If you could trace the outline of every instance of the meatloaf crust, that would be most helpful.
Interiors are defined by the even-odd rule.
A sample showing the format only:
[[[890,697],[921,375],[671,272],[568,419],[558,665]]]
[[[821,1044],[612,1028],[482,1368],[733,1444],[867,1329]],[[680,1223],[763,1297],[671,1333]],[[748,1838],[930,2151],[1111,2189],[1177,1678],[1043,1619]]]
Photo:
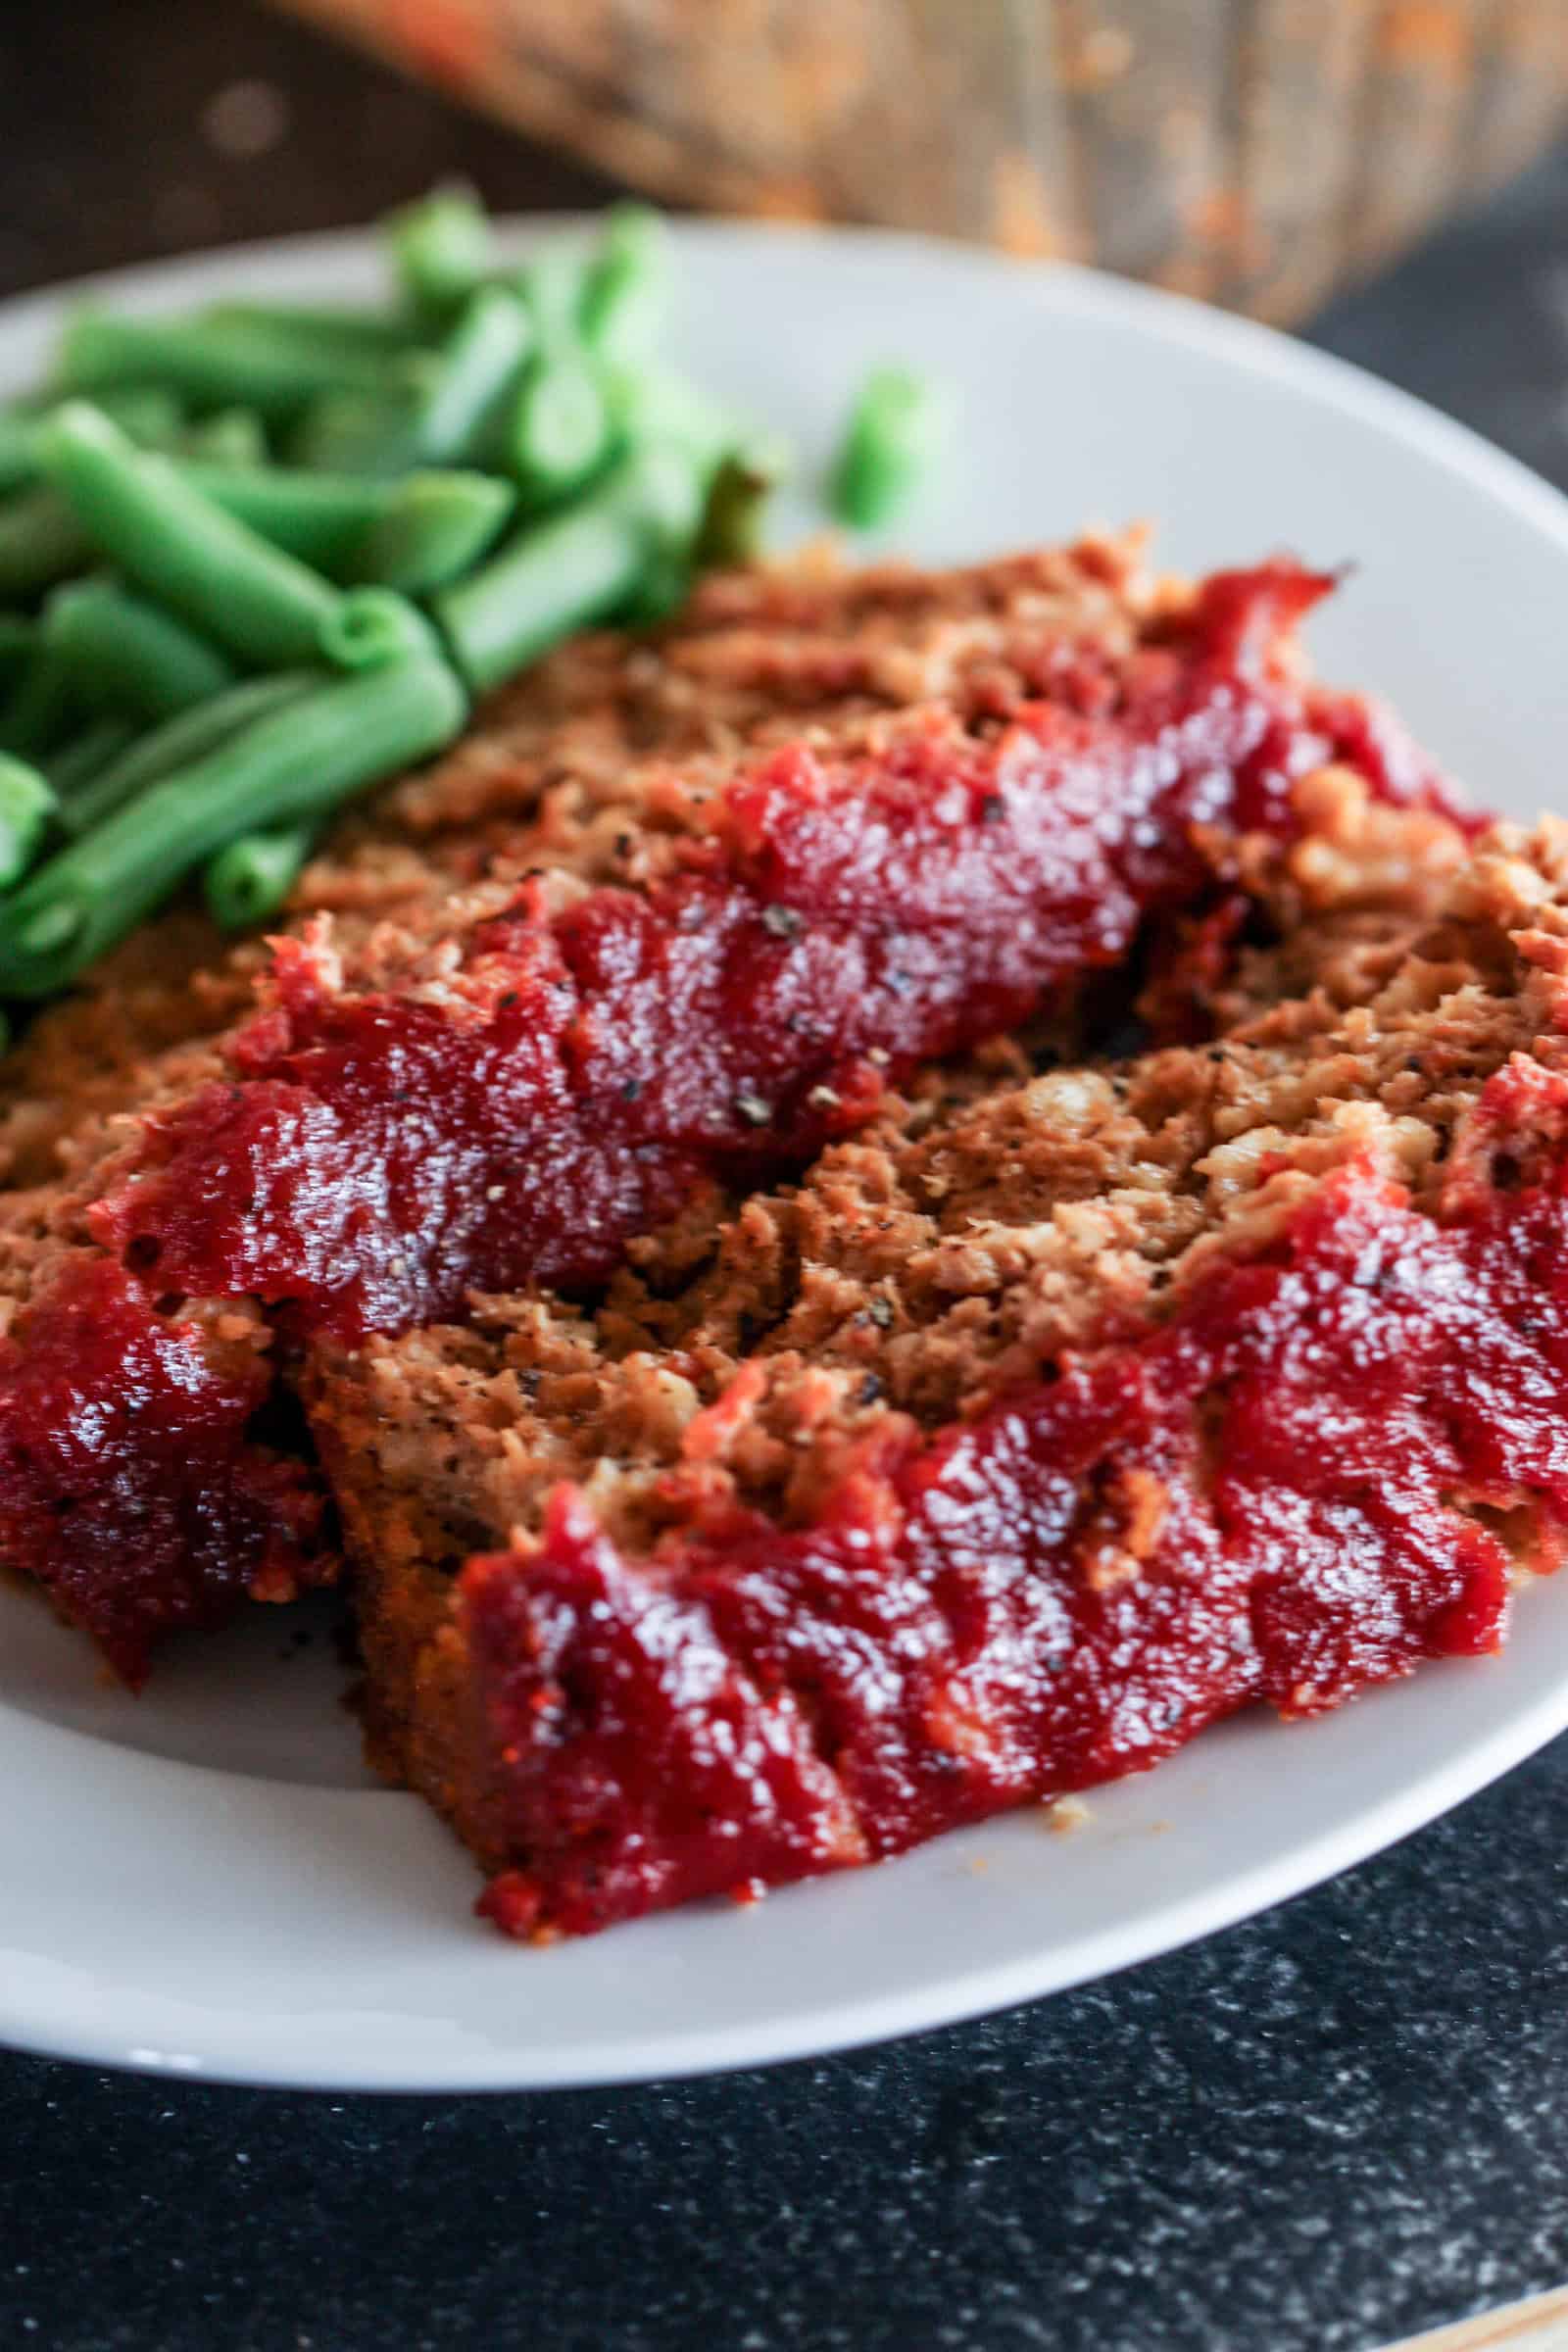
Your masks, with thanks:
[[[1154,1763],[1217,1716],[1262,1698],[1289,1715],[1326,1708],[1433,1655],[1495,1647],[1514,1579],[1557,1565],[1568,1510],[1559,1433],[1568,1376],[1568,827],[1492,833],[1432,904],[1328,909],[1236,973],[1223,1035],[952,1099],[890,1104],[866,1134],[831,1146],[806,1177],[643,1242],[592,1313],[533,1291],[478,1300],[469,1325],[315,1350],[305,1395],[358,1562],[374,1753],[443,1810],[494,1877],[487,1907],[514,1934],[582,1932],[703,1893],[743,1891],[884,1855],[956,1824]],[[1351,873],[1348,843],[1307,864]]]
[[[711,583],[660,640],[589,639],[505,696],[469,744],[349,820],[303,881],[289,936],[217,961],[177,919],[127,952],[81,1004],[45,1016],[19,1062],[4,1139],[15,1186],[0,1204],[0,1544],[135,1680],[160,1635],[334,1572],[329,1514],[285,1408],[300,1366],[318,1344],[466,1312],[473,1290],[605,1281],[627,1245],[706,1191],[765,1180],[866,1122],[934,1055],[972,1061],[996,1031],[1061,1010],[1085,973],[1125,962],[1157,915],[1194,998],[1222,989],[1236,927],[1280,890],[1282,861],[1312,858],[1313,800],[1347,776],[1387,819],[1380,857],[1409,878],[1450,863],[1464,829],[1439,782],[1390,721],[1305,677],[1293,626],[1329,584],[1284,562],[1192,587],[1149,580],[1130,547],[1094,543],[948,575],[798,573]]]

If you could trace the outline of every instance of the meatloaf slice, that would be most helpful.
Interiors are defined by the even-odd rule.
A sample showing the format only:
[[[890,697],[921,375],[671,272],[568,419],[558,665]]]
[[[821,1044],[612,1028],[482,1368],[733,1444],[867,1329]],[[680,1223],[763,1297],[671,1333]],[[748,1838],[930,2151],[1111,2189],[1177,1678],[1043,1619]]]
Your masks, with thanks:
[[[1435,1654],[1495,1647],[1513,1575],[1556,1565],[1568,1504],[1559,1435],[1568,1368],[1568,828],[1493,835],[1454,880],[1439,919],[1342,906],[1242,970],[1231,1034],[954,1101],[932,1091],[828,1150],[803,1181],[644,1243],[592,1314],[534,1292],[479,1300],[470,1326],[315,1350],[305,1395],[357,1561],[373,1753],[434,1801],[495,1875],[486,1907],[514,1934],[581,1932],[705,1892],[748,1890],[884,1854],[989,1812],[1153,1764],[1217,1716],[1259,1698],[1297,1715],[1332,1705]]]
[[[1278,562],[1192,588],[1150,587],[1114,553],[1095,549],[943,577],[717,589],[663,648],[590,648],[523,691],[525,754],[484,736],[348,829],[305,896],[337,897],[335,938],[319,920],[276,945],[257,1016],[211,1036],[172,1041],[138,1072],[122,1055],[77,1125],[29,1149],[53,1151],[64,1178],[25,1187],[0,1206],[0,1291],[14,1303],[0,1344],[0,1549],[100,1640],[121,1672],[141,1673],[165,1629],[213,1621],[244,1594],[280,1595],[328,1569],[320,1493],[285,1410],[297,1351],[327,1333],[349,1336],[463,1313],[473,1290],[510,1290],[540,1276],[580,1286],[603,1281],[626,1246],[710,1184],[763,1181],[875,1116],[888,1087],[927,1059],[962,1054],[1124,959],[1149,917],[1233,913],[1280,848],[1301,844],[1303,777],[1348,771],[1432,852],[1458,839],[1441,784],[1369,708],[1313,686],[1303,675],[1294,623],[1329,584]],[[612,743],[647,738],[650,755],[595,769],[582,745],[597,692]],[[139,1076],[137,1120],[116,1117],[115,1091]]]

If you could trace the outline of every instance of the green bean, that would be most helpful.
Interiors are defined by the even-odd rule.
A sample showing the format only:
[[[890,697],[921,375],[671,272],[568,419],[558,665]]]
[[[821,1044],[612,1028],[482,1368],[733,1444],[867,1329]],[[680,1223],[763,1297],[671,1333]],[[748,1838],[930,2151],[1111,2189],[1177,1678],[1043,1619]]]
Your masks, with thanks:
[[[668,276],[667,232],[662,216],[650,206],[630,203],[616,207],[609,217],[598,253],[590,264],[583,285],[580,315],[582,332],[590,347],[606,362],[624,365],[646,359],[656,345],[664,320]]]
[[[476,293],[466,307],[410,422],[414,456],[425,463],[451,462],[473,455],[482,445],[486,428],[525,363],[536,332],[528,312],[515,294],[501,286],[489,286]]]
[[[347,591],[319,635],[319,653],[334,668],[368,669],[415,656],[440,654],[440,643],[430,621],[408,599],[386,588],[373,586]]]
[[[216,507],[165,458],[135,451],[117,428],[86,403],[72,403],[55,413],[40,439],[41,462],[102,549],[139,584],[199,626],[205,626],[245,662],[285,663],[314,654],[322,626],[336,609],[337,593],[325,580]]]
[[[757,562],[762,553],[765,512],[769,500],[789,469],[788,450],[774,438],[754,439],[731,450],[720,463],[710,482],[703,520],[698,533],[695,557],[698,566],[743,564]]]
[[[201,315],[205,324],[262,332],[284,339],[295,337],[318,351],[336,346],[356,356],[397,357],[408,351],[416,336],[408,319],[366,308],[346,305],[276,303],[253,300],[230,300],[210,305]]]
[[[680,448],[698,465],[711,467],[744,437],[744,428],[730,412],[672,368],[655,367],[612,368],[606,371],[607,396],[615,435],[629,446],[657,442]]]
[[[491,226],[482,204],[471,189],[456,185],[436,190],[391,217],[385,225],[394,270],[404,292],[419,313],[441,318],[458,310],[495,270],[495,257]]]
[[[455,471],[408,474],[391,489],[345,563],[345,577],[398,588],[408,594],[424,594],[459,577],[490,548],[516,502],[510,486],[486,475]]]
[[[10,679],[35,656],[39,643],[38,623],[29,617],[0,612],[0,678]]]
[[[39,770],[16,758],[0,755],[0,888],[10,887],[24,872],[39,848],[56,806],[56,796]]]
[[[353,475],[321,474],[299,468],[235,466],[199,462],[178,462],[180,474],[216,505],[276,546],[328,576],[336,576],[395,493],[395,487]]]
[[[219,411],[187,427],[178,439],[179,455],[188,460],[241,466],[263,467],[268,463],[269,451],[265,427],[255,412],[241,407]]]
[[[153,386],[130,386],[106,395],[102,404],[131,439],[145,446],[161,446],[172,440],[181,425],[182,411],[171,395]],[[38,470],[34,437],[50,403],[33,400],[0,411],[0,495],[36,482]]]
[[[61,580],[91,565],[95,556],[94,541],[69,504],[47,484],[39,482],[0,505],[0,601],[27,603]]]
[[[225,930],[245,929],[270,917],[284,904],[309,856],[314,837],[312,828],[301,826],[243,834],[210,858],[203,875],[203,894],[215,921]]]
[[[371,351],[356,357],[337,347],[313,346],[305,338],[271,333],[261,327],[175,318],[126,318],[92,309],[78,311],[65,329],[58,361],[59,381],[65,389],[75,394],[133,383],[152,383],[169,388],[197,409],[236,406],[254,409],[270,422],[288,421],[325,391],[358,387],[373,392],[384,380],[386,361]]]
[[[81,731],[48,757],[44,764],[48,780],[61,800],[81,788],[124,752],[139,733],[133,721],[106,714],[88,723]]]
[[[74,714],[69,671],[58,650],[41,639],[36,654],[24,670],[15,691],[0,716],[0,746],[11,753],[29,756],[44,752],[58,742]]]
[[[112,709],[159,721],[211,697],[234,681],[233,667],[214,646],[156,605],[104,579],[94,579],[56,590],[44,612],[44,642],[59,653],[74,699],[85,708]]]
[[[277,467],[225,467],[197,464],[179,468],[194,485],[227,513],[329,577],[344,583],[378,584],[416,594],[441,585],[469,566],[493,541],[515,501],[510,486],[484,474],[451,469],[411,473],[390,482]]]
[[[581,342],[581,316],[584,298],[585,269],[580,257],[564,242],[550,242],[540,247],[514,273],[513,282],[528,308],[541,348],[558,348],[564,344],[574,346]]]
[[[318,670],[275,671],[239,684],[134,739],[61,807],[61,822],[72,835],[87,831],[148,785],[206,757],[256,720],[298,701],[321,681]]]
[[[829,482],[830,503],[839,518],[856,529],[873,529],[890,518],[916,490],[947,444],[953,428],[953,406],[946,389],[908,369],[888,368],[869,375],[856,402]]]
[[[0,909],[0,993],[34,999],[65,986],[146,916],[177,882],[240,834],[317,821],[362,787],[441,748],[461,730],[467,700],[451,668],[441,660],[417,657],[320,684],[292,704],[254,721],[207,757],[167,776],[45,862]]]
[[[701,489],[694,469],[678,453],[651,448],[623,461],[594,489],[562,514],[521,529],[486,565],[435,596],[432,605],[466,678],[478,691],[486,690],[580,626],[608,616],[633,597],[645,573],[692,538],[700,515]]]
[[[517,395],[507,434],[505,456],[525,493],[536,505],[564,496],[580,485],[598,468],[610,445],[612,430],[606,400],[593,370],[579,360],[564,356],[543,358],[527,373]]]
[[[396,475],[415,462],[415,409],[438,364],[422,354],[419,363],[396,373],[375,392],[341,391],[325,394],[305,413],[288,441],[286,454],[291,466],[369,477]]]

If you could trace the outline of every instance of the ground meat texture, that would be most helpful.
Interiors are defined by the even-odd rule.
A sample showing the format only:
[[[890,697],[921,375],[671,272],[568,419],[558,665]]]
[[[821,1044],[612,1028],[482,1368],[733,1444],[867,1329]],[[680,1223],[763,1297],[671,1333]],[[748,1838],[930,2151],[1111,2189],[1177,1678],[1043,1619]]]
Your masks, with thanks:
[[[1257,905],[1260,873],[1303,845],[1302,787],[1340,770],[1373,803],[1452,846],[1459,829],[1441,786],[1416,757],[1303,680],[1292,626],[1328,583],[1284,562],[1172,592],[1138,584],[1123,558],[1089,549],[954,575],[873,574],[866,582],[722,585],[666,640],[598,641],[545,668],[466,750],[349,822],[304,889],[337,923],[304,921],[260,967],[261,1012],[208,1034],[214,996],[188,984],[194,1032],[150,1061],[140,1134],[115,1115],[132,1072],[122,1061],[47,1144],[68,1170],[0,1205],[0,1281],[15,1305],[0,1402],[0,1520],[25,1567],[135,1675],[161,1621],[187,1622],[193,1574],[204,1595],[285,1589],[332,1568],[298,1512],[298,1558],[217,1557],[275,1470],[276,1397],[312,1346],[466,1313],[471,1292],[604,1284],[627,1247],[714,1187],[744,1190],[874,1117],[890,1085],[1025,1019],[1083,972],[1123,962],[1148,916],[1173,920],[1223,886],[1237,906]],[[178,1440],[140,1458],[121,1354],[87,1340],[74,1359],[74,1428],[102,1450],[100,1494],[138,1494],[120,1544],[77,1549],[69,1533],[84,1475],[50,1444],[51,1389],[31,1368],[52,1330],[85,1331],[106,1262],[142,1301],[148,1348],[205,1400]],[[122,1577],[139,1593],[132,1641],[117,1593]]]
[[[643,1249],[592,1315],[533,1294],[480,1301],[476,1327],[319,1353],[311,1407],[359,1556],[377,1753],[434,1798],[496,1876],[485,1907],[514,1934],[584,1932],[666,1903],[868,1860],[997,1808],[1151,1765],[1217,1715],[1257,1699],[1298,1715],[1335,1704],[1432,1656],[1495,1647],[1515,1577],[1556,1566],[1568,1503],[1558,1441],[1568,1364],[1563,1256],[1568,1131],[1568,829],[1486,841],[1433,914],[1306,924],[1243,976],[1265,1000],[1224,1037],[900,1112],[828,1151],[805,1179]]]
[[[1178,640],[1151,650],[1102,715],[1025,705],[994,739],[974,740],[945,711],[877,750],[836,760],[795,744],[733,778],[684,865],[641,892],[602,888],[552,914],[541,883],[474,936],[437,987],[359,995],[304,952],[283,974],[277,1008],[233,1044],[236,1079],[153,1121],[144,1157],[95,1213],[97,1237],[181,1293],[249,1294],[286,1309],[290,1330],[351,1337],[453,1314],[468,1290],[602,1282],[633,1236],[664,1221],[704,1179],[760,1179],[868,1117],[888,1080],[1023,1021],[1049,988],[1125,957],[1149,914],[1199,896],[1211,870],[1199,844],[1202,832],[1289,837],[1297,825],[1291,786],[1327,749],[1280,667],[1279,635],[1328,583],[1281,564],[1209,581]]]

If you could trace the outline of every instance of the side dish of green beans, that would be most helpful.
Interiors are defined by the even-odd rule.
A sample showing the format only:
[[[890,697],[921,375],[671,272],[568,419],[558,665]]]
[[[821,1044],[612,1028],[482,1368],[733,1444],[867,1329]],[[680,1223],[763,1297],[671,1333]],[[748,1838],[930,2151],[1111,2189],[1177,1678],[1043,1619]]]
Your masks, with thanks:
[[[236,930],[265,921],[283,904],[325,822],[342,801],[453,741],[478,697],[583,624],[650,619],[677,605],[699,567],[755,559],[784,455],[659,358],[671,270],[661,216],[638,204],[612,210],[587,249],[553,243],[524,262],[509,261],[476,198],[448,188],[393,217],[385,232],[394,292],[380,308],[231,300],[191,316],[129,318],[93,305],[67,321],[49,383],[0,411],[0,1000],[34,1001],[63,989],[179,888],[198,884],[217,922]],[[829,493],[846,521],[881,522],[908,491],[939,437],[938,407],[914,377],[880,376],[860,396]]]

